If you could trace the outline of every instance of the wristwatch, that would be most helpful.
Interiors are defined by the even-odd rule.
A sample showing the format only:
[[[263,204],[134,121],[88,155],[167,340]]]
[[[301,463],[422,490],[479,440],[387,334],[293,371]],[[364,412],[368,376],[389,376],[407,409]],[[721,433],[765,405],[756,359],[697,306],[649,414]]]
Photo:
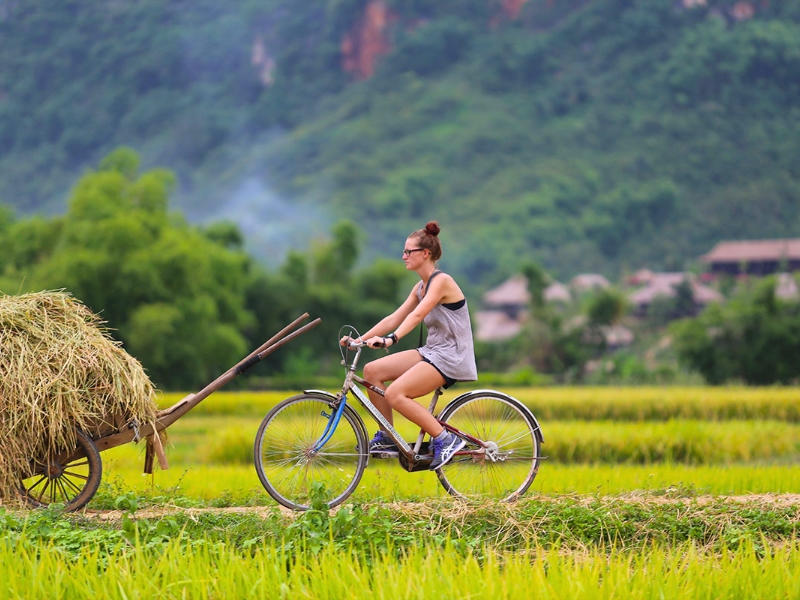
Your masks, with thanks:
[[[398,343],[398,339],[396,334],[395,333],[391,333],[386,336],[387,339],[391,339],[392,341],[392,345],[396,345]]]

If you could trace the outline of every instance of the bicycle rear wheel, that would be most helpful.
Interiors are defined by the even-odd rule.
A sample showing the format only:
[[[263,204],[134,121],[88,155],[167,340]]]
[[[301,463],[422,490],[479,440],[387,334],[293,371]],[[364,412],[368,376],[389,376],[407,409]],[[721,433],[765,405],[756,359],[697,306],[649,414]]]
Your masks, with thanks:
[[[314,449],[334,411],[330,405],[331,399],[325,396],[303,394],[286,399],[270,411],[261,423],[255,439],[254,451],[255,467],[262,485],[271,496],[282,505],[294,510],[305,510],[310,508],[315,495],[332,508],[344,501],[358,486],[368,459],[366,433],[360,417],[350,406],[346,406],[337,427],[329,441],[316,453]]]
[[[436,471],[440,482],[449,493],[455,496],[473,499],[490,499],[498,501],[512,501],[518,499],[531,485],[539,469],[542,436],[538,424],[530,411],[516,399],[498,392],[485,391],[478,393],[470,393],[456,399],[443,410],[440,420],[455,428],[484,442],[489,447],[485,448],[470,442],[447,464]]]

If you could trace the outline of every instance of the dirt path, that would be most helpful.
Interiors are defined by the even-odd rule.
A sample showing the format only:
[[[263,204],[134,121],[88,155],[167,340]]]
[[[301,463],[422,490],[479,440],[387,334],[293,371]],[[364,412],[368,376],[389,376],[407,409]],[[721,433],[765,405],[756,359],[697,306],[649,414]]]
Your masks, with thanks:
[[[574,498],[587,505],[597,501],[660,504],[706,505],[721,501],[770,508],[792,506],[800,507],[800,494],[755,494],[731,496],[719,496],[707,495],[692,497],[672,497],[665,495],[634,493],[614,496],[599,497],[588,495],[579,495],[539,496],[534,499],[556,502],[569,498]],[[172,515],[181,514],[191,517],[206,514],[229,514],[255,515],[265,518],[274,514],[276,510],[288,517],[296,516],[298,513],[275,504],[267,506],[242,506],[219,508],[184,508],[176,506],[168,506],[138,510],[134,515],[140,519],[157,519]],[[407,513],[430,513],[436,511],[463,513],[470,512],[470,506],[447,499],[440,501],[416,502],[400,502],[382,503],[382,506]],[[82,514],[87,517],[113,522],[123,519],[124,511],[116,510],[85,510]],[[505,505],[512,509],[514,505]]]

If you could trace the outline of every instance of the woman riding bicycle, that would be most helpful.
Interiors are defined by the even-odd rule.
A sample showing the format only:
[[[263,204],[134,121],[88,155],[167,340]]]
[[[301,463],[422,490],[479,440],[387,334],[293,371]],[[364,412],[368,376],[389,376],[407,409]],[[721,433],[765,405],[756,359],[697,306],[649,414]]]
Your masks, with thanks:
[[[425,228],[412,233],[406,240],[403,257],[407,269],[416,272],[421,279],[400,307],[365,333],[361,339],[371,348],[388,348],[410,333],[423,321],[428,329],[426,344],[420,348],[392,354],[369,363],[364,368],[364,379],[385,390],[385,397],[369,390],[369,398],[391,425],[394,410],[422,428],[431,438],[430,448],[435,456],[429,468],[434,471],[449,461],[465,444],[461,438],[445,430],[428,410],[414,400],[441,387],[448,388],[457,381],[475,381],[477,376],[470,319],[464,294],[451,276],[436,269],[436,262],[441,258],[442,250],[438,235],[441,229],[436,221],[430,221]],[[396,451],[398,446],[380,429],[370,443],[370,452]],[[346,336],[340,342],[343,346],[352,340]]]

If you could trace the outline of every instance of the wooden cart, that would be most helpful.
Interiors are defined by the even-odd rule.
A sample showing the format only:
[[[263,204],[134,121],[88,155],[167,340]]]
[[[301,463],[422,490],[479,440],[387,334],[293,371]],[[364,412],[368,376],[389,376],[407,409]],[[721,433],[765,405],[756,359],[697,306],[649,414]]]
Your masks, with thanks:
[[[319,318],[297,329],[298,325],[309,317],[306,313],[284,328],[245,358],[198,392],[187,396],[171,407],[158,411],[154,423],[139,423],[135,420],[128,421],[119,427],[113,427],[110,432],[92,436],[86,432],[77,431],[77,447],[44,458],[40,457],[33,460],[30,474],[21,478],[20,493],[25,502],[32,506],[44,506],[57,503],[64,504],[67,511],[75,511],[85,506],[92,498],[98,489],[102,475],[102,463],[99,452],[133,441],[146,440],[144,473],[152,473],[154,458],[158,458],[161,468],[167,468],[166,456],[163,450],[159,433],[164,430],[209,396],[238,375],[242,374],[283,345],[314,327],[320,322]]]

